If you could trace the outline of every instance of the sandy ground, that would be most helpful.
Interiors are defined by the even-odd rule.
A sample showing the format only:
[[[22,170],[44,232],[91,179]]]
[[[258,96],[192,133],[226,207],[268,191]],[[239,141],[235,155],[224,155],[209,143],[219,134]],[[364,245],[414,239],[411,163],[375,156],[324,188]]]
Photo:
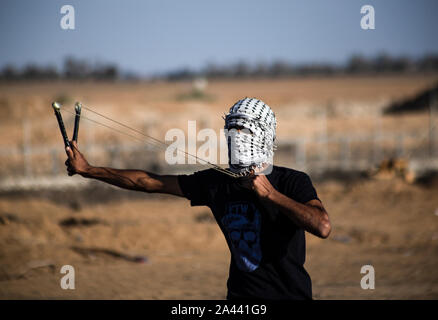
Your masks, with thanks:
[[[225,299],[230,256],[224,238],[207,208],[191,208],[187,200],[103,188],[100,183],[85,191],[0,193],[0,299],[61,299]],[[397,117],[387,116],[377,119],[375,113],[390,102],[410,97],[437,82],[437,74],[430,75],[222,81],[210,81],[206,91],[207,100],[182,100],[177,98],[192,91],[191,83],[91,83],[72,82],[0,83],[0,147],[22,149],[26,143],[32,147],[59,146],[59,166],[63,168],[64,156],[61,142],[50,105],[53,100],[65,99],[64,108],[73,106],[74,101],[79,100],[112,117],[159,137],[169,128],[187,128],[187,120],[197,120],[200,127],[222,128],[221,116],[235,101],[245,96],[256,96],[270,104],[277,113],[279,121],[278,140],[303,135],[310,137],[319,135],[321,124],[316,122],[321,110],[327,111],[327,132],[341,134],[372,132],[380,127],[384,131],[410,131],[422,133],[427,127],[427,114],[423,113]],[[438,299],[438,211],[437,182],[426,185],[410,185],[394,178],[384,180],[328,181],[316,183],[316,188],[331,217],[334,230],[328,240],[322,240],[308,234],[306,267],[312,278],[314,299]],[[103,130],[94,130],[85,121],[81,123],[80,144],[105,143],[119,138]],[[0,158],[0,179],[22,173],[23,159],[7,155]],[[61,267],[67,264],[74,266],[76,273],[76,290],[61,290]],[[360,268],[368,263],[375,267],[376,285],[375,290],[362,290]],[[73,119],[64,113],[67,130],[71,132]],[[37,167],[52,160],[45,158],[34,158]],[[23,118],[31,122],[31,131],[26,134]],[[92,164],[105,165],[105,159],[96,159]],[[142,163],[133,155],[137,167]]]
[[[0,299],[224,299],[226,294],[226,282],[230,257],[224,239],[207,208],[201,207],[191,208],[186,199],[138,194],[133,197],[111,201],[111,194],[126,196],[128,191],[107,190],[108,200],[88,202],[71,194],[59,195],[58,199],[70,198],[70,202],[24,197],[1,197],[0,202]],[[325,181],[315,185],[328,210],[333,224],[333,232],[327,240],[321,240],[307,233],[307,260],[305,266],[313,279],[314,299],[438,299],[438,274],[435,269],[438,262],[438,199],[436,195],[437,182],[427,185],[409,185],[395,178],[384,180],[361,180],[345,183]],[[76,290],[64,290],[60,288],[61,266],[69,263],[76,269]],[[362,290],[360,268],[367,263],[375,267],[376,282],[374,290]],[[139,256],[146,258],[146,262],[128,261],[124,255],[131,257]],[[94,195],[91,190],[88,195],[91,200]]]

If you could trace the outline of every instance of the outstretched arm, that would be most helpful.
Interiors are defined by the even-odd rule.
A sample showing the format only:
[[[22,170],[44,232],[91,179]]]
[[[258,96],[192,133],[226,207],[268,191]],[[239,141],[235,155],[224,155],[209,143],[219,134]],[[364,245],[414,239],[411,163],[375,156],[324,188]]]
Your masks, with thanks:
[[[66,148],[66,151],[68,158],[66,162],[68,174],[70,175],[78,174],[86,178],[90,178],[98,180],[126,189],[151,193],[164,193],[179,196],[184,196],[179,186],[177,176],[173,175],[159,175],[140,170],[124,170],[105,167],[96,167],[89,164],[82,153],[79,150],[76,142],[72,140],[71,144],[72,148]]]

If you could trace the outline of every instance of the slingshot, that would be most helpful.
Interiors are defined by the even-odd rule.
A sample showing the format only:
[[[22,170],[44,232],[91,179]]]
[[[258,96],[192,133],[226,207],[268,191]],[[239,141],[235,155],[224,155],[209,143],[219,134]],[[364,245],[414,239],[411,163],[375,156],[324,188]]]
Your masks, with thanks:
[[[113,126],[102,123],[86,116],[81,117],[93,123],[97,124],[124,135],[144,143],[148,143],[164,149],[170,146],[166,143],[118,121],[95,111],[79,102],[76,102],[75,107],[75,114],[69,110],[63,110],[66,112],[75,115],[75,121],[73,135],[73,141],[77,141],[78,137],[79,123],[81,116],[81,109],[83,108],[88,111],[117,125],[129,130],[134,133],[148,139],[148,142],[137,136],[115,128]],[[61,105],[57,102],[53,102],[52,105],[58,123],[65,147],[71,147],[65,128],[61,113]],[[213,169],[237,179],[239,175],[227,169],[222,168],[219,166],[197,156],[180,149],[176,149],[177,151],[194,158],[201,162],[201,164],[209,166]],[[66,162],[67,165],[68,160]]]
[[[62,117],[60,109],[61,109],[61,105],[57,102],[53,102],[52,105],[55,115],[57,119],[60,130],[63,140],[65,147],[71,147],[70,144]],[[79,125],[81,112],[82,104],[78,102],[76,102],[75,107],[75,118],[73,134],[73,138],[72,140],[77,142],[78,138]]]

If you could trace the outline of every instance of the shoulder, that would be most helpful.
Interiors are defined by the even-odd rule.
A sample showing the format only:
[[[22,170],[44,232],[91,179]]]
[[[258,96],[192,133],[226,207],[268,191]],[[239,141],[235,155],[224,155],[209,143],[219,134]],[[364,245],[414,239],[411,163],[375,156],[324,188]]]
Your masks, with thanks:
[[[278,186],[279,190],[290,193],[298,192],[303,189],[313,188],[313,185],[309,175],[307,173],[289,168],[284,167],[280,167],[274,166],[273,173],[272,171],[273,176],[271,180]]]
[[[211,189],[214,185],[220,173],[213,169],[205,169],[207,170],[198,171],[194,173],[190,174],[184,174],[178,175],[178,182],[183,196],[190,200],[192,206],[203,205],[208,205],[210,198]]]
[[[203,170],[197,171],[191,174],[185,175],[179,175],[180,179],[186,179],[195,180],[200,183],[208,182],[211,183],[216,183],[225,179],[229,177],[228,176],[221,172],[212,168],[211,168]]]
[[[224,178],[222,177],[227,177],[225,174],[219,171],[212,168],[208,168],[210,169],[200,170],[202,171],[197,171],[192,175],[196,176],[200,178],[219,179]]]
[[[317,193],[314,187],[308,174],[304,172],[288,168],[282,167],[274,167],[278,181],[279,191],[299,202],[304,203],[314,199],[318,199]]]
[[[293,169],[285,167],[274,166],[274,169],[272,173],[278,178],[281,180],[293,180],[300,181],[310,179],[309,175],[307,173]]]

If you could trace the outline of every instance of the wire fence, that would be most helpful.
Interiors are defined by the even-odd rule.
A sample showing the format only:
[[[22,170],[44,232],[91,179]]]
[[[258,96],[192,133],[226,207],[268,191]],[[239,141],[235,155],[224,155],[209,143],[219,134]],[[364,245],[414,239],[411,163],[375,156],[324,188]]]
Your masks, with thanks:
[[[390,158],[401,158],[434,164],[438,156],[438,136],[436,126],[436,114],[431,107],[429,122],[415,132],[405,131],[390,132],[381,130],[381,126],[377,125],[375,130],[363,133],[347,132],[329,134],[326,129],[316,136],[295,136],[291,138],[280,138],[275,156],[275,164],[311,172],[321,173],[328,170],[349,171],[360,171],[369,169],[379,164],[382,160]],[[22,141],[19,145],[9,146],[0,146],[0,180],[22,179],[55,178],[66,175],[64,163],[66,157],[60,138],[58,143],[32,143],[33,128],[37,124],[25,119],[22,123]],[[82,132],[85,132],[81,145],[81,149],[92,163],[122,168],[135,168],[168,173],[186,173],[193,170],[194,166],[168,166],[164,160],[164,151],[155,149],[152,145],[130,142],[97,142],[94,136],[93,126],[84,122]],[[324,116],[321,127],[326,126]],[[375,120],[377,124],[381,121],[378,116]]]

